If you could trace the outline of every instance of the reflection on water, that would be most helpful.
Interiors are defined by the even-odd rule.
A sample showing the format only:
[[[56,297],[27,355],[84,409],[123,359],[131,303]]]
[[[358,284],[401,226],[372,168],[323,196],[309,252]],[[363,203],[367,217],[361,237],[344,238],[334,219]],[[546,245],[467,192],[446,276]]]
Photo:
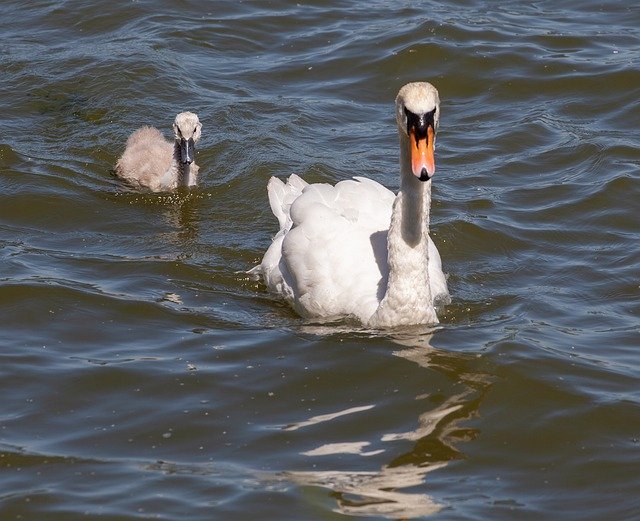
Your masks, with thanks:
[[[181,260],[188,260],[198,247],[200,234],[201,206],[204,199],[212,195],[198,189],[181,189],[171,193],[143,193],[131,190],[125,185],[118,181],[118,191],[104,194],[104,198],[115,205],[112,211],[116,214],[131,215],[120,208],[121,205],[129,205],[139,209],[139,219],[128,223],[124,222],[119,223],[124,233],[134,233],[139,227],[142,234],[148,221],[164,230],[156,232],[154,240],[178,252],[176,257]]]
[[[408,519],[429,516],[441,510],[442,506],[435,502],[427,494],[401,492],[397,489],[420,486],[424,483],[426,474],[447,464],[440,464],[419,466],[383,467],[379,472],[339,471],[295,472],[283,473],[285,477],[300,485],[319,486],[332,490],[337,503],[336,511],[346,515],[363,516],[380,516],[392,519]]]
[[[183,246],[193,245],[197,240],[199,230],[198,223],[200,208],[200,198],[198,194],[186,192],[172,204],[164,207],[162,214],[168,224],[176,230],[171,235],[167,236],[167,240]]]
[[[291,431],[297,430],[301,428],[325,422],[347,415],[368,410],[374,407],[374,405],[363,406],[355,407],[333,413],[315,416],[303,421],[294,423],[285,427],[284,430]]]
[[[410,519],[430,516],[440,511],[444,505],[424,493],[404,491],[411,487],[423,487],[428,484],[426,477],[428,473],[446,466],[449,461],[463,457],[457,446],[459,442],[474,439],[475,432],[460,426],[460,422],[475,415],[491,382],[489,375],[459,371],[474,355],[443,352],[432,347],[429,342],[433,334],[420,329],[411,333],[406,331],[390,338],[394,342],[408,347],[393,351],[394,355],[449,376],[464,387],[461,391],[439,401],[436,406],[426,410],[418,416],[416,426],[412,431],[384,433],[378,441],[383,445],[395,442],[413,442],[412,450],[396,457],[381,467],[379,471],[340,471],[328,470],[283,472],[282,477],[301,485],[322,487],[330,490],[337,503],[336,511],[346,515],[361,516],[378,516],[393,519]],[[325,444],[300,454],[311,458],[340,454],[372,456],[384,453],[388,449],[368,450],[374,443],[364,440]],[[296,430],[323,422],[328,422],[352,414],[363,414],[373,409],[375,405],[365,405],[310,418],[285,427],[286,430]],[[433,406],[434,401],[429,394],[419,394],[414,399]]]

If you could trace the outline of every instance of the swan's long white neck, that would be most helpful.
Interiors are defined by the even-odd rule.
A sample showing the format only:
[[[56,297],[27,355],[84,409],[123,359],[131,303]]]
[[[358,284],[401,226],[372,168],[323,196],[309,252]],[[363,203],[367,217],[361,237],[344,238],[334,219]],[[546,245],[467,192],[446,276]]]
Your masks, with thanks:
[[[401,184],[400,191],[394,202],[387,243],[389,273],[386,292],[378,308],[369,321],[369,325],[376,327],[390,327],[409,324],[438,322],[431,295],[428,270],[429,217],[431,200],[431,181],[422,182],[412,173],[411,164],[409,136],[400,131],[400,156]]]

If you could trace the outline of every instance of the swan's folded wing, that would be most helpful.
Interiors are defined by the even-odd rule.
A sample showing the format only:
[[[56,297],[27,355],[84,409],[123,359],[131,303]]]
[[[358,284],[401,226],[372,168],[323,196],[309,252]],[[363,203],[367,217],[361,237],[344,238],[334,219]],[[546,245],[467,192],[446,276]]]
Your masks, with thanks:
[[[290,278],[289,283],[293,290],[293,305],[302,316],[326,317],[352,315],[366,321],[377,308],[387,276],[386,255],[380,248],[386,249],[386,230],[389,224],[393,194],[376,183],[357,180],[347,180],[333,186],[326,184],[310,184],[291,206],[292,229],[285,235],[282,245],[282,258]]]
[[[449,293],[445,274],[442,269],[441,257],[433,240],[429,237],[428,247],[429,257],[429,262],[428,266],[429,274],[429,280],[432,297],[435,305],[445,305],[451,303],[451,298]]]

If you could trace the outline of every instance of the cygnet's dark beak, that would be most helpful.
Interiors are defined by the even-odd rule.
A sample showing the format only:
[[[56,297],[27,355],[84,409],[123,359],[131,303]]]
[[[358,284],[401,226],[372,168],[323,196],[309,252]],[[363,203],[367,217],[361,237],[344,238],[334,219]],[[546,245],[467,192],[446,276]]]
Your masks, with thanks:
[[[195,144],[193,139],[191,138],[187,140],[183,138],[180,141],[181,160],[183,164],[191,164],[194,160],[195,148]]]

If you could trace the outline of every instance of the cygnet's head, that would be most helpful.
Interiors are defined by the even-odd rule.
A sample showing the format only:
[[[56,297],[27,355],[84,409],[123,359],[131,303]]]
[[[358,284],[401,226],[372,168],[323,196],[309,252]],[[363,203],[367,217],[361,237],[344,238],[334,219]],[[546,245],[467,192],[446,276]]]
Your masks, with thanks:
[[[401,87],[396,99],[396,115],[399,131],[409,138],[411,165],[412,174],[422,181],[430,180],[435,172],[435,163],[434,150],[436,134],[439,125],[440,103],[438,92],[434,86],[426,82],[414,82]]]
[[[199,120],[197,115],[191,112],[182,112],[177,115],[174,122],[173,127],[175,138],[180,144],[181,160],[183,164],[190,164],[194,161],[195,149],[195,144],[200,138],[202,125]]]

